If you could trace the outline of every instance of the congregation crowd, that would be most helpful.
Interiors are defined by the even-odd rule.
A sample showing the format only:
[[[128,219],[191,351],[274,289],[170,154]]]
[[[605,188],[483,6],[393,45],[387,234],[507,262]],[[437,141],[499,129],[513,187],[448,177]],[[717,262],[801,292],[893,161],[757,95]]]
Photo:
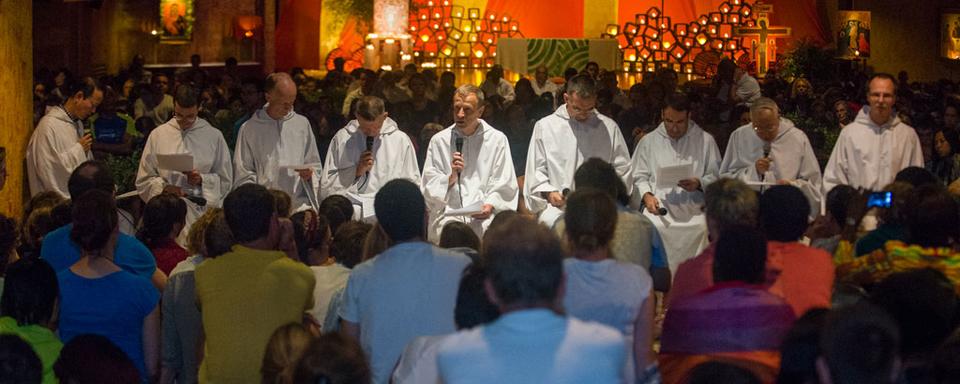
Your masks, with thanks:
[[[231,58],[222,69],[203,68],[197,55],[182,71],[148,70],[140,56],[116,76],[76,77],[66,70],[38,72],[34,95],[35,125],[25,157],[31,198],[19,222],[0,215],[0,383],[837,383],[951,383],[960,375],[960,205],[960,92],[954,82],[916,83],[903,71],[897,77],[847,67],[828,79],[781,79],[772,71],[760,81],[728,59],[720,62],[712,79],[680,83],[676,72],[660,69],[624,91],[618,74],[591,63],[553,78],[543,65],[513,83],[494,65],[480,84],[458,83],[454,73],[408,65],[400,71],[344,70],[342,59],[321,79],[298,70],[246,77]],[[138,161],[132,185],[121,186],[104,159],[120,157]]]

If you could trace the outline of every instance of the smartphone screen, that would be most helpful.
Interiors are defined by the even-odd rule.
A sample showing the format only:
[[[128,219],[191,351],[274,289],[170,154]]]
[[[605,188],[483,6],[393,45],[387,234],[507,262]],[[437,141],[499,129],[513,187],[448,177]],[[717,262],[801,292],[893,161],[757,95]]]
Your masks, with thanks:
[[[875,192],[870,194],[868,198],[867,205],[868,208],[876,207],[885,208],[889,208],[892,203],[892,192],[886,191],[888,192]]]

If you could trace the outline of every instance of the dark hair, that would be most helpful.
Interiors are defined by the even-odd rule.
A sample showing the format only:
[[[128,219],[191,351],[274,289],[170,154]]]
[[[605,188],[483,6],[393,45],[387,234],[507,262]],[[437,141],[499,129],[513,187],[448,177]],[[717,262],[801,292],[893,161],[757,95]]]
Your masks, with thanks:
[[[102,90],[101,86],[94,78],[90,77],[73,78],[68,76],[63,85],[63,96],[65,100],[74,97],[77,93],[81,93],[84,98],[90,98],[98,89]]]
[[[565,85],[565,93],[571,96],[575,94],[582,98],[587,98],[587,99],[596,97],[597,93],[597,88],[596,81],[590,76],[586,74],[579,74],[569,79]]]
[[[52,368],[59,382],[64,383],[87,384],[111,383],[124,384],[140,384],[140,373],[125,352],[104,336],[92,334],[83,334],[75,337],[65,344],[60,353],[59,357]]]
[[[310,251],[320,248],[327,244],[328,239],[326,235],[329,230],[329,226],[325,217],[319,215],[312,210],[305,210],[295,214],[290,218],[294,227],[294,236],[297,246],[300,260],[308,264]]]
[[[612,198],[625,205],[628,203],[626,193],[626,187],[623,180],[619,176],[614,168],[610,163],[595,157],[587,160],[578,167],[574,175],[574,184],[579,188],[590,188],[600,190],[605,192]]]
[[[895,96],[899,87],[898,81],[895,77],[888,73],[879,72],[874,74],[868,79],[866,89],[869,95],[869,85],[873,80],[878,79],[882,79],[889,80],[893,85],[894,89],[893,93]]]
[[[470,226],[462,222],[456,221],[452,221],[443,226],[440,236],[439,247],[444,248],[455,248],[459,247],[470,248],[479,251],[481,247],[481,243],[480,239]]]
[[[331,195],[322,200],[318,208],[318,214],[324,216],[328,221],[332,233],[336,234],[342,224],[351,220],[353,216],[354,210],[353,206],[349,199],[341,195]]]
[[[922,167],[910,166],[903,169],[896,174],[894,181],[901,182],[905,182],[917,187],[928,184],[938,184],[939,182],[938,177],[928,170]]]
[[[336,332],[323,334],[315,340],[304,352],[295,370],[293,382],[297,384],[315,384],[319,383],[334,384],[352,384],[367,383],[371,382],[372,374],[365,353],[359,344],[354,340]]]
[[[760,384],[761,382],[750,370],[730,363],[719,361],[707,361],[697,365],[690,370],[685,383],[690,384],[710,384],[714,383],[735,384]]]
[[[90,190],[73,202],[72,214],[73,224],[70,234],[70,239],[84,251],[93,253],[102,249],[106,244],[118,224],[118,219],[115,202],[112,195],[100,190]]]
[[[536,305],[554,301],[559,293],[559,288],[563,278],[563,260],[564,254],[560,241],[554,233],[544,226],[528,218],[518,216],[509,220],[497,228],[488,230],[485,236],[486,241],[481,252],[481,259],[486,263],[485,268],[501,305],[521,304]]]
[[[500,226],[504,224],[513,218],[519,216],[518,212],[514,210],[507,210],[498,212],[491,221],[487,228],[487,232]],[[484,233],[484,239],[486,236]]]
[[[376,194],[374,204],[377,219],[380,225],[393,243],[396,243],[424,236],[425,217],[424,213],[426,209],[424,199],[418,186],[412,182],[404,179],[394,179],[384,185]]]
[[[152,198],[146,205],[141,220],[140,227],[137,233],[137,238],[149,248],[158,247],[161,241],[170,237],[173,229],[177,224],[181,225],[181,230],[185,224],[187,209],[186,203],[178,196],[171,193],[162,193]],[[174,234],[174,238],[178,235]]]
[[[901,352],[906,357],[933,352],[950,334],[956,326],[958,304],[953,285],[940,271],[927,268],[892,274],[876,285],[871,294],[871,302],[886,310],[896,321],[902,337]]]
[[[810,209],[809,202],[801,190],[791,185],[779,185],[768,188],[759,198],[759,214],[764,232],[769,240],[784,242],[790,242],[797,241],[805,232],[808,224]]]
[[[494,304],[490,302],[485,292],[484,283],[486,275],[482,268],[478,265],[472,264],[463,271],[461,280],[459,285],[454,313],[454,317],[455,323],[458,329],[467,329],[492,322],[498,318],[500,314],[498,307]]]
[[[337,262],[346,267],[351,269],[362,261],[364,241],[367,235],[373,227],[373,225],[357,221],[349,221],[342,224],[334,234],[330,249],[330,254]]]
[[[231,247],[235,244],[232,233],[226,221],[223,211],[216,213],[204,232],[204,245],[206,252],[208,258],[214,258],[231,251]]]
[[[579,188],[567,198],[566,213],[564,219],[566,236],[573,249],[591,251],[608,246],[614,235],[617,222],[617,209],[615,201],[604,191],[588,188]]]
[[[673,92],[665,97],[664,102],[664,109],[669,108],[679,112],[686,112],[690,111],[690,101],[688,97],[683,93],[677,92]]]
[[[0,215],[0,276],[4,276],[8,261],[12,252],[17,244],[18,234],[16,221],[1,214]]]
[[[953,333],[944,344],[939,347],[932,357],[933,377],[936,383],[951,383],[960,377],[960,333]]]
[[[188,84],[182,84],[177,87],[174,98],[176,105],[182,108],[192,108],[198,106],[199,102],[199,93],[196,88]]]
[[[268,235],[271,224],[271,220],[276,212],[274,196],[263,186],[250,183],[246,183],[236,188],[227,195],[223,203],[224,215],[235,240],[240,243],[246,243]]]
[[[19,336],[15,334],[4,334],[0,336],[0,383],[11,384],[41,383],[43,376],[43,369],[41,361],[31,345]]]
[[[950,247],[952,242],[958,240],[958,228],[960,228],[960,210],[956,201],[943,186],[936,184],[927,184],[914,189],[915,205],[911,210],[909,230],[910,243],[925,247]]]
[[[944,136],[944,140],[948,143],[951,149],[951,154],[955,154],[960,153],[960,133],[955,129],[942,129],[935,132],[936,133],[940,133]],[[935,150],[933,154],[935,159],[940,158]],[[960,109],[955,106],[951,105],[955,110],[960,111]]]
[[[748,226],[730,226],[722,230],[717,241],[713,269],[714,283],[729,281],[739,281],[750,284],[758,284],[764,282],[767,251],[766,239],[759,230]]]
[[[355,112],[356,117],[360,118],[367,121],[372,121],[378,118],[386,111],[384,100],[376,96],[365,96],[358,99]]]
[[[273,196],[275,202],[276,210],[278,217],[289,217],[291,209],[292,204],[292,200],[289,194],[283,190],[275,189],[269,189],[270,194]]]
[[[839,308],[828,313],[819,343],[821,354],[829,368],[833,384],[848,384],[869,383],[886,384],[892,382],[893,366],[898,353],[900,337],[895,321],[884,311],[870,304],[860,303],[852,306]]]
[[[837,224],[844,225],[847,213],[847,205],[852,197],[857,193],[856,189],[848,185],[836,185],[827,193],[825,207],[827,212]]]
[[[781,384],[801,384],[817,382],[816,360],[819,354],[819,339],[829,310],[824,308],[813,308],[804,313],[793,325],[785,336],[780,348],[781,363],[776,383]]]
[[[115,190],[115,181],[110,171],[105,163],[95,160],[89,160],[82,163],[76,168],[72,172],[68,181],[68,189],[71,199],[76,200],[86,192],[95,189],[107,192],[113,194]]]
[[[59,294],[59,285],[56,273],[46,261],[38,258],[23,258],[11,264],[4,279],[3,292],[0,302],[0,316],[12,317],[20,326],[46,323],[52,318],[56,300]]]

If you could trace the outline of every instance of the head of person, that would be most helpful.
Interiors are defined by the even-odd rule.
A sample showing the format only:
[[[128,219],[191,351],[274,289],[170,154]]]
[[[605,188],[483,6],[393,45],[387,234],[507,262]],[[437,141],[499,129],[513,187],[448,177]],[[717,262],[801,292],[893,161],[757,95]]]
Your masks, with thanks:
[[[110,193],[112,195],[115,191],[115,185],[113,176],[105,163],[95,160],[89,160],[82,163],[72,172],[68,181],[68,189],[71,199],[75,200],[87,192],[95,189]]]
[[[720,61],[717,66],[717,76],[721,81],[728,82],[733,82],[737,68],[736,64],[732,59],[726,58]]]
[[[755,374],[748,369],[735,364],[715,360],[701,363],[693,367],[690,371],[685,382],[687,384],[709,384],[714,383],[737,384],[760,384],[761,380],[757,378]]]
[[[956,129],[960,123],[960,112],[956,104],[947,104],[944,109],[943,114],[943,118],[944,128],[949,129]]]
[[[207,253],[205,249],[204,242],[205,232],[211,223],[218,215],[222,216],[222,208],[212,207],[205,210],[205,211],[189,228],[187,236],[187,251],[194,255],[203,255],[205,258]]]
[[[151,90],[157,95],[162,95],[168,93],[170,86],[170,78],[165,74],[161,73],[157,73],[152,76],[151,81]]]
[[[689,128],[690,118],[690,102],[688,97],[681,93],[676,92],[668,95],[664,100],[665,104],[662,110],[662,120],[668,136],[674,140],[682,138],[687,132]]]
[[[438,246],[442,248],[469,248],[478,251],[482,248],[480,239],[470,226],[462,222],[456,221],[452,221],[443,226],[440,237]]]
[[[192,67],[196,69],[197,67],[198,69],[201,63],[201,56],[198,54],[192,54],[190,58],[190,62]]]
[[[273,195],[264,187],[256,184],[248,183],[240,186],[229,193],[224,200],[223,205],[225,219],[236,242],[240,244],[249,243],[264,239],[270,244],[276,244],[278,237],[279,224]]]
[[[944,276],[942,272],[933,269],[925,268],[892,274],[875,286],[871,293],[871,302],[887,311],[897,322],[902,339],[901,354],[906,359],[927,359],[941,343],[943,343],[956,327],[958,310],[958,299],[951,281]]]
[[[584,72],[585,72],[595,79],[599,77],[600,68],[598,63],[596,62],[591,61],[586,64],[584,68]]]
[[[597,87],[596,82],[593,77],[586,75],[577,75],[567,80],[564,96],[565,107],[568,114],[572,119],[582,122],[586,121],[594,115],[597,102]]]
[[[308,329],[299,323],[289,323],[278,328],[273,332],[266,346],[261,366],[262,383],[273,384],[292,383],[297,363],[314,338]]]
[[[277,189],[269,189],[269,191],[274,198],[277,213],[278,217],[289,217],[292,204],[291,196],[284,191]]]
[[[450,71],[444,71],[440,76],[440,86],[450,88],[454,87],[455,81],[455,74]]]
[[[879,125],[886,124],[893,116],[893,110],[896,103],[897,82],[893,77],[885,73],[879,73],[872,76],[868,82],[867,100],[870,107],[869,114],[872,121]]]
[[[846,185],[837,185],[830,190],[826,196],[826,202],[825,206],[827,218],[831,219],[835,225],[839,226],[843,225],[847,216],[847,205],[852,197],[858,192],[853,187]]]
[[[231,251],[232,247],[235,243],[232,233],[226,220],[222,210],[216,213],[204,232],[203,244],[205,253],[204,258],[214,258]]]
[[[373,94],[375,90],[380,79],[377,73],[371,70],[363,70],[360,74],[360,78],[359,76],[361,90],[364,95],[369,95]]]
[[[588,188],[602,191],[619,203],[624,204],[628,203],[626,193],[626,186],[611,164],[599,158],[590,158],[578,167],[574,175],[574,184],[579,188]]]
[[[791,86],[791,97],[794,98],[803,97],[807,97],[811,96],[813,89],[809,81],[805,78],[800,77],[794,80]]]
[[[833,108],[833,113],[836,121],[842,124],[846,124],[849,123],[850,113],[848,105],[846,100],[840,100],[834,101]]]
[[[546,65],[540,64],[542,65],[537,66],[535,70],[535,80],[539,83],[544,83],[548,80],[549,74],[548,69]]]
[[[885,224],[907,225],[912,209],[912,205],[915,201],[914,191],[915,187],[909,183],[897,181],[888,185],[883,188],[883,192],[890,192],[892,196],[891,204],[889,208],[878,208],[878,215],[881,221]]]
[[[928,184],[914,189],[914,195],[915,205],[909,209],[910,214],[909,225],[909,233],[910,243],[925,247],[950,247],[957,243],[960,226],[960,213],[957,202],[944,187],[934,184]]]
[[[848,384],[869,383],[886,384],[893,383],[899,372],[899,356],[900,334],[895,321],[889,314],[873,305],[865,303],[832,310],[827,315],[819,343],[820,347],[820,354],[817,360],[817,370],[820,383],[831,384]]]
[[[34,352],[34,348],[18,335],[11,333],[0,335],[0,377],[3,383],[19,384],[20,383],[41,383],[43,378],[43,367],[38,355]]]
[[[895,176],[894,182],[905,182],[917,187],[928,184],[938,184],[939,182],[938,178],[930,171],[922,167],[914,166],[910,166],[899,171]]]
[[[938,130],[935,135],[934,147],[936,156],[934,158],[943,159],[949,158],[954,154],[958,153],[960,150],[960,133],[955,129],[950,130]]]
[[[59,356],[53,367],[54,373],[60,383],[92,384],[99,383],[136,384],[141,382],[139,371],[124,351],[104,336],[93,334],[83,334],[73,338],[63,346]]]
[[[314,340],[307,348],[298,362],[294,375],[293,384],[308,384],[323,383],[338,384],[367,383],[372,380],[372,375],[366,355],[358,342],[337,332],[323,334]]]
[[[364,241],[367,235],[371,230],[373,225],[357,221],[349,221],[342,224],[334,234],[330,248],[330,254],[339,264],[351,269],[356,265],[363,261],[363,255]]]
[[[779,133],[780,117],[780,113],[779,108],[774,100],[766,97],[762,97],[754,101],[750,108],[750,119],[756,134],[760,139],[768,143],[774,141]]]
[[[341,225],[351,220],[353,216],[354,210],[352,203],[345,197],[341,195],[330,195],[321,202],[318,208],[318,214],[323,216],[327,219],[331,233],[336,234]]]
[[[59,292],[59,285],[56,273],[53,269],[45,260],[37,258],[22,258],[10,265],[4,278],[2,298],[0,296],[0,316],[13,318],[19,326],[36,325],[46,326],[51,325],[55,317]]]
[[[748,284],[762,284],[765,280],[765,270],[767,254],[767,246],[766,237],[757,229],[752,226],[740,226],[728,226],[721,232],[717,241],[713,267],[713,278],[715,283],[736,281]]]
[[[801,315],[790,329],[785,336],[780,348],[781,364],[776,381],[779,384],[808,384],[817,382],[816,361],[819,349],[819,339],[829,310],[824,308],[814,308]]]
[[[390,239],[395,243],[419,239],[423,239],[425,234],[426,208],[423,196],[418,186],[410,181],[402,179],[395,179],[384,185],[376,194],[374,204],[377,219],[379,224]]]
[[[254,78],[246,78],[241,81],[240,96],[245,108],[250,109],[258,108],[262,104],[264,96],[263,93],[263,86],[262,82]]]
[[[779,185],[768,188],[759,198],[759,213],[761,225],[768,240],[782,242],[795,242],[802,237],[807,228],[811,208],[807,199],[803,192],[796,187],[789,185]]]
[[[486,275],[482,267],[476,264],[470,264],[463,272],[458,290],[454,312],[454,318],[457,329],[468,329],[489,323],[497,319],[500,313],[498,308],[489,300],[484,290],[484,282]]]
[[[758,200],[755,192],[741,181],[728,178],[722,178],[708,185],[705,191],[705,212],[710,236],[716,236],[725,228],[739,225],[746,226],[755,226],[758,209]]]
[[[186,204],[179,196],[169,193],[162,193],[149,200],[145,208],[137,234],[138,239],[150,248],[159,246],[162,241],[176,238],[185,226],[187,209]]]
[[[464,84],[456,89],[453,96],[454,120],[456,127],[462,131],[470,131],[466,134],[471,134],[478,126],[480,117],[483,113],[484,109],[484,95],[481,89],[471,84]]]
[[[83,120],[95,113],[97,108],[102,101],[104,96],[102,88],[93,78],[85,77],[86,78],[71,79],[65,83],[62,89],[64,90],[63,94],[66,99],[64,105],[68,112],[75,118]]]
[[[355,115],[360,131],[368,137],[374,137],[379,136],[382,126],[388,115],[384,105],[384,101],[378,97],[374,96],[364,96],[357,101]]]
[[[419,74],[414,74],[408,79],[407,85],[414,99],[420,99],[424,97],[426,93],[427,81],[423,75]]]
[[[613,198],[608,193],[601,190],[586,188],[579,188],[568,197],[565,218],[565,234],[569,247],[575,256],[587,255],[607,248],[615,232],[617,220],[617,208]]]
[[[564,252],[560,241],[552,231],[531,219],[523,217],[516,217],[509,220],[500,227],[487,231],[481,257],[485,264],[487,275],[485,286],[488,298],[501,309],[501,313],[527,308],[557,308],[563,296],[564,286],[563,263]]]
[[[199,101],[197,89],[187,84],[177,86],[174,99],[174,112],[173,116],[177,123],[179,129],[185,131],[190,129],[197,120],[199,112]]]
[[[526,78],[521,78],[514,84],[515,96],[514,103],[521,105],[527,105],[535,101],[537,97],[530,80]]]
[[[267,76],[265,83],[265,96],[267,104],[266,111],[269,117],[275,120],[280,120],[292,112],[297,96],[297,87],[290,75],[284,72],[276,72]]]
[[[118,229],[117,225],[118,219],[115,202],[112,194],[99,190],[92,190],[85,193],[73,202],[72,213],[73,224],[70,234],[70,239],[85,253],[89,255],[98,255]]]
[[[305,210],[290,216],[293,223],[295,241],[297,245],[300,260],[309,265],[319,265],[330,255],[330,245],[332,240],[332,236],[329,225],[325,217],[318,215],[314,210]]]
[[[505,224],[510,220],[520,215],[517,211],[513,210],[499,211],[496,216],[492,219],[484,235],[482,240],[486,239],[486,234],[491,229],[497,228]]]

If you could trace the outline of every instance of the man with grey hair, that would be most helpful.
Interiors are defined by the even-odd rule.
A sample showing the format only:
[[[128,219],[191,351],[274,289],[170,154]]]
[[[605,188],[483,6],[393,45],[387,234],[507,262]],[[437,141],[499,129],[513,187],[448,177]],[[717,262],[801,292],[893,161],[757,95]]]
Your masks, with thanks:
[[[557,108],[556,112],[540,120],[535,124],[528,152],[523,190],[525,204],[531,212],[538,215],[541,222],[551,226],[561,217],[565,203],[564,192],[574,189],[573,178],[576,169],[588,159],[595,157],[612,164],[628,189],[632,189],[631,158],[620,129],[614,121],[596,112],[597,90],[596,82],[589,75],[576,75],[568,81],[564,95],[564,104]]]
[[[750,109],[751,123],[740,127],[732,133],[720,169],[720,176],[742,180],[756,190],[762,191],[764,187],[779,184],[793,185],[803,191],[811,205],[811,213],[814,217],[819,213],[822,177],[819,165],[807,136],[789,120],[782,118],[776,102],[769,98],[762,97],[754,101]]]
[[[388,117],[383,100],[374,96],[362,96],[356,104],[355,118],[335,134],[329,146],[321,179],[321,199],[331,195],[343,195],[360,207],[354,211],[363,219],[372,219],[375,213],[372,208],[373,199],[379,189],[392,179],[402,178],[416,183],[421,179],[416,154],[411,139],[399,129],[397,123]]]
[[[318,206],[317,191],[318,172],[321,161],[315,138],[309,122],[305,117],[293,111],[293,106],[297,96],[297,88],[291,77],[285,73],[279,72],[268,75],[265,84],[266,104],[241,126],[236,143],[234,154],[234,188],[247,183],[255,183],[273,189],[278,189],[290,195],[295,211]]]
[[[478,87],[469,84],[458,87],[453,97],[453,108],[454,124],[434,135],[429,144],[424,166],[421,186],[428,206],[430,224],[429,239],[433,241],[437,240],[444,225],[449,222],[458,221],[467,223],[480,237],[497,211],[516,210],[518,201],[518,186],[508,140],[504,134],[479,118],[482,114],[484,93]],[[451,210],[461,210],[466,207],[476,208],[458,215],[450,215]]]
[[[546,92],[555,97],[559,88],[554,82],[550,80],[547,65],[541,64],[536,67],[534,79],[531,83],[535,93],[539,96]]]

